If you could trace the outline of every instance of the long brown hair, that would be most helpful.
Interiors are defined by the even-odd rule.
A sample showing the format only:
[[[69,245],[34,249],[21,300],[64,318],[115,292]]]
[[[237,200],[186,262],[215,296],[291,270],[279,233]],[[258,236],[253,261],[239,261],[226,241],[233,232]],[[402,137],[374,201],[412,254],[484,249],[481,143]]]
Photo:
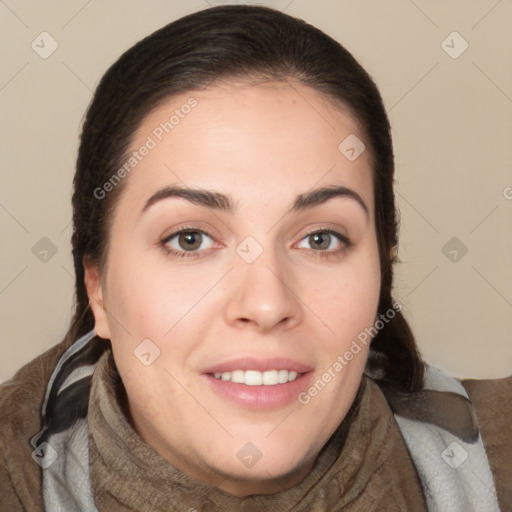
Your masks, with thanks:
[[[392,287],[394,258],[393,253],[398,244],[398,227],[393,188],[394,163],[389,121],[378,89],[369,75],[345,48],[315,27],[281,12],[266,7],[229,5],[207,9],[184,17],[165,26],[142,40],[123,54],[107,71],[98,85],[84,121],[74,181],[72,245],[76,278],[74,315],[66,339],[68,343],[95,327],[84,283],[83,258],[88,257],[102,268],[108,246],[110,220],[123,186],[122,181],[103,198],[96,191],[111,178],[127,159],[133,137],[144,118],[163,101],[174,95],[192,89],[205,87],[217,81],[236,78],[251,79],[296,80],[322,93],[335,104],[343,104],[359,122],[372,158],[376,226],[381,272],[381,288],[378,312],[382,314],[393,309]],[[395,316],[382,327],[372,341],[366,370],[375,380],[393,384],[411,392],[422,388],[424,366],[409,325],[400,311],[395,311]]]

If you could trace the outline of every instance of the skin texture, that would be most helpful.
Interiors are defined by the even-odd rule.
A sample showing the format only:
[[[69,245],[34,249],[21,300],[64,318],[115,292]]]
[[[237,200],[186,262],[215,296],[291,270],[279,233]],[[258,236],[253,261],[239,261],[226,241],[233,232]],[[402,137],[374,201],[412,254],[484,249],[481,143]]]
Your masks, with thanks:
[[[275,493],[299,483],[310,470],[318,453],[345,416],[358,390],[369,347],[364,347],[306,406],[297,401],[271,410],[252,410],[236,404],[213,392],[203,371],[212,365],[248,355],[259,358],[288,357],[312,367],[311,382],[315,382],[348,348],[359,333],[375,322],[380,286],[380,272],[375,228],[370,154],[367,149],[352,163],[337,148],[350,133],[363,138],[349,113],[305,85],[267,82],[255,84],[226,83],[172,97],[151,113],[141,125],[131,146],[138,149],[157,127],[192,97],[198,102],[130,173],[114,213],[106,262],[102,271],[85,261],[87,287],[99,336],[112,340],[114,359],[126,389],[131,420],[139,435],[165,458],[188,475],[237,496]],[[160,189],[171,185],[212,190],[231,196],[235,209],[231,212],[200,206],[180,197],[159,200],[141,213],[148,199]],[[356,200],[340,196],[307,210],[289,213],[296,196],[316,188],[344,185],[359,194],[368,208],[368,217]],[[165,245],[160,242],[181,227],[191,227],[208,232],[194,259],[170,254],[168,248],[185,251],[176,237]],[[327,228],[332,229],[351,239],[349,248],[335,238],[322,250],[307,234]],[[148,337],[160,350],[160,356],[147,367],[133,355],[137,346]],[[253,263],[245,263],[235,248],[250,235],[264,251]],[[250,441],[263,455],[253,467],[244,466],[236,453]]]

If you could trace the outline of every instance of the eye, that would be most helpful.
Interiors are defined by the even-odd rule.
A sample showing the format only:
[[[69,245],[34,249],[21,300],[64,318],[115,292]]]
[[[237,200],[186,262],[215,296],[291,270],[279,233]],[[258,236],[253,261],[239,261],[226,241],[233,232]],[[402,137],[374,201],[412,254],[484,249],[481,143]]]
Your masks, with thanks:
[[[205,251],[212,248],[214,244],[212,237],[203,231],[195,229],[183,229],[166,237],[161,243],[162,246],[166,248],[168,252],[178,256],[187,257],[196,256],[198,252]]]
[[[311,249],[315,251],[324,252],[340,252],[351,245],[349,239],[340,233],[333,230],[327,230],[319,230],[308,234],[298,243],[296,247],[299,248]]]

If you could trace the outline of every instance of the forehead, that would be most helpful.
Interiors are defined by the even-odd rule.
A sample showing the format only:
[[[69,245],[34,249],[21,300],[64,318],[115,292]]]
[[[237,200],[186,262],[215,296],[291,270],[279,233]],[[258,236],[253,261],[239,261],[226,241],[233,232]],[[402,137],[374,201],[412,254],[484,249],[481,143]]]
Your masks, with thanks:
[[[151,146],[129,177],[126,193],[133,199],[143,200],[158,188],[172,184],[220,190],[242,200],[244,195],[263,198],[268,202],[283,202],[285,192],[295,196],[314,186],[343,185],[356,190],[373,210],[373,184],[369,151],[365,150],[354,160],[353,153],[346,153],[347,145],[354,146],[358,153],[362,146],[356,147],[358,141],[364,143],[364,138],[356,120],[347,109],[330,101],[322,94],[306,86],[297,83],[263,82],[257,84],[235,83],[223,83],[173,96],[154,109],[142,122],[132,142],[131,150],[135,151],[144,146]]]

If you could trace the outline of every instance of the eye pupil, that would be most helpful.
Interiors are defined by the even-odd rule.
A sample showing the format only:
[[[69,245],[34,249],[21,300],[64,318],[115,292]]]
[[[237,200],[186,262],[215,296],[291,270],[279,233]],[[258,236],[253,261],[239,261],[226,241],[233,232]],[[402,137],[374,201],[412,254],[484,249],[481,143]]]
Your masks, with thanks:
[[[198,232],[187,232],[179,235],[178,241],[181,248],[186,251],[190,251],[195,250],[200,247],[202,239],[202,234]]]
[[[312,234],[309,238],[309,241],[311,245],[311,247],[318,249],[325,249],[329,248],[331,235],[327,233],[323,234],[324,233],[314,233],[316,234]]]

